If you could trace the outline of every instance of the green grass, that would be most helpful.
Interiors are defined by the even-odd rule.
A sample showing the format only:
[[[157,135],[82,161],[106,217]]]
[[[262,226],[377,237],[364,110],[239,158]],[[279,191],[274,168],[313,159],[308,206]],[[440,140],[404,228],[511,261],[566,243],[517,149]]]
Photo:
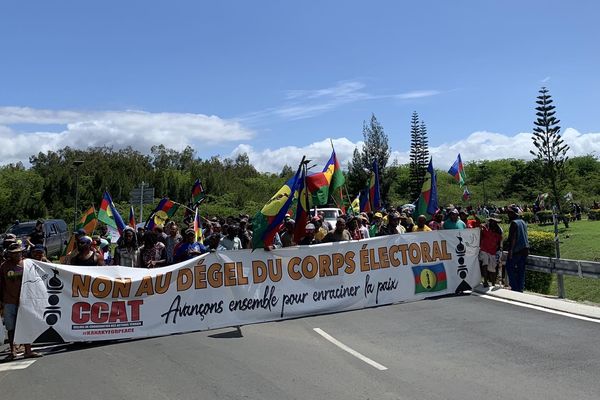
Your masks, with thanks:
[[[569,228],[565,228],[563,223],[559,225],[560,250],[561,258],[579,260],[600,261],[600,221],[593,221],[583,220],[570,222]],[[592,302],[600,304],[600,279],[586,278],[581,278],[574,276],[565,276],[564,281],[566,297],[571,300]],[[529,224],[529,229],[531,229],[554,232],[554,225],[540,226],[533,224]],[[553,275],[553,281],[549,292],[554,295],[558,294],[556,275]]]

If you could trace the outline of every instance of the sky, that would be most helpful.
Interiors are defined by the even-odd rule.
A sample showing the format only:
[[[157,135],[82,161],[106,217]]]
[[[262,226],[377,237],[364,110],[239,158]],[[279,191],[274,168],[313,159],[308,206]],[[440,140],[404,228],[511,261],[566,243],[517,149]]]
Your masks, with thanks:
[[[362,126],[374,113],[388,136],[393,158],[402,164],[408,161],[410,118],[415,110],[427,126],[434,167],[447,170],[460,152],[464,162],[502,158],[530,158],[535,99],[541,86],[548,87],[557,107],[557,115],[572,156],[600,153],[600,78],[599,74],[600,2],[594,1],[370,1],[118,1],[89,2],[51,1],[0,1],[0,163],[28,162],[29,156],[67,146],[79,148],[107,145],[116,149],[129,146],[148,154],[151,146],[160,144],[180,150],[190,144],[199,158],[232,157],[245,152],[259,171],[279,172],[285,164],[295,167],[304,155],[324,165],[331,152],[331,140],[344,167],[351,158],[354,148],[362,146]]]

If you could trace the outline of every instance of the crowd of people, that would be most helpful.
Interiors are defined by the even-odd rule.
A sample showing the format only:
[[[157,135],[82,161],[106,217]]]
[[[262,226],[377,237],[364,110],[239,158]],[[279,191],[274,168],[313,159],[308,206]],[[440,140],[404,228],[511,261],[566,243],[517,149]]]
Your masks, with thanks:
[[[479,259],[484,287],[502,282],[512,290],[524,291],[525,262],[528,252],[527,226],[519,217],[523,211],[514,205],[498,211],[506,213],[511,221],[509,231],[506,263],[505,268],[501,269],[503,234],[498,213],[480,215],[476,209],[463,209],[451,206],[441,210],[428,219],[425,215],[419,215],[415,221],[412,217],[412,209],[392,209],[354,215],[339,215],[334,226],[326,220],[322,212],[315,212],[306,224],[298,241],[296,225],[290,214],[286,215],[280,229],[274,236],[273,242],[264,247],[268,251],[278,248],[333,242],[360,240],[380,236],[453,229],[481,229],[481,238]],[[98,235],[90,236],[82,229],[74,233],[75,248],[59,261],[63,263],[81,266],[117,265],[135,268],[154,268],[185,261],[207,252],[230,251],[252,248],[252,221],[247,214],[223,218],[215,217],[204,220],[201,240],[191,224],[186,222],[181,228],[175,221],[169,221],[164,225],[148,231],[126,227],[112,250],[108,229],[101,227]],[[4,319],[10,342],[10,360],[16,356],[16,348],[13,342],[23,270],[23,258],[28,257],[40,261],[47,261],[43,240],[43,221],[39,221],[35,229],[23,242],[13,234],[5,235],[0,270],[0,301],[3,305]],[[24,357],[40,357],[39,353],[33,352],[30,345],[24,345]]]

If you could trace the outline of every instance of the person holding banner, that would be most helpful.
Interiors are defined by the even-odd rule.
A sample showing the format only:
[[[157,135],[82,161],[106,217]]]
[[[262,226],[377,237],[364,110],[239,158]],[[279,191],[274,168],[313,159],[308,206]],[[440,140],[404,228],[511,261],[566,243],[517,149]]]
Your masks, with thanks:
[[[14,343],[14,337],[20,297],[23,273],[22,248],[19,243],[12,243],[6,251],[7,259],[0,267],[0,302],[3,307],[4,323],[8,334],[10,350],[9,354],[3,361],[10,361],[15,359],[17,355],[16,347]],[[24,344],[25,350],[24,358],[34,358],[41,357],[41,354],[32,351],[31,344]]]
[[[127,226],[123,231],[123,235],[120,239],[114,253],[113,264],[128,267],[136,268],[141,266],[139,250],[137,243],[137,235],[133,228]]]
[[[176,263],[188,260],[202,254],[203,254],[209,251],[204,245],[200,243],[195,240],[195,233],[194,229],[190,228],[185,231],[184,240],[175,247],[174,254],[174,260]]]
[[[84,266],[100,266],[104,265],[104,261],[103,257],[96,251],[92,248],[93,240],[88,236],[83,236],[78,239],[77,245],[77,254],[71,258],[70,263],[71,265]]]

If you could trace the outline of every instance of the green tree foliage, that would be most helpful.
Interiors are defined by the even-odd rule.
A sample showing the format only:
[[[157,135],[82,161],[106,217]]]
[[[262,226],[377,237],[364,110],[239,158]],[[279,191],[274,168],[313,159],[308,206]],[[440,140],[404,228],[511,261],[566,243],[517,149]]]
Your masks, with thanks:
[[[348,186],[351,194],[356,194],[367,185],[368,180],[374,159],[377,160],[380,174],[381,188],[381,194],[385,203],[390,185],[387,178],[387,172],[386,168],[391,153],[388,142],[388,137],[384,131],[383,127],[378,121],[373,113],[369,122],[364,121],[362,133],[363,134],[364,144],[361,151],[355,149],[352,160],[348,166]]]
[[[561,193],[565,186],[565,162],[568,158],[566,154],[570,147],[564,141],[559,133],[560,131],[559,120],[555,117],[556,111],[551,97],[547,88],[542,87],[536,101],[537,107],[535,108],[537,117],[534,123],[532,141],[537,150],[532,150],[531,152],[541,164],[541,176],[549,187],[553,200],[560,212],[561,210]]]
[[[408,186],[411,199],[417,199],[420,193],[422,186],[422,170],[420,161],[421,157],[421,141],[419,117],[416,111],[412,113],[410,128],[410,142],[409,165],[409,186]]]

